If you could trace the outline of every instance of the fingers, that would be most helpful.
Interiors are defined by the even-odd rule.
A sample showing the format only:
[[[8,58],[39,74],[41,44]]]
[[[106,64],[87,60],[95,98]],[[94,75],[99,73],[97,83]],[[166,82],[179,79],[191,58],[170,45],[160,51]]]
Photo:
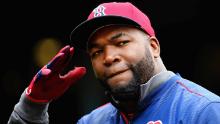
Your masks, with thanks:
[[[86,72],[86,68],[84,67],[74,67],[76,68],[72,70],[67,73],[66,75],[60,77],[66,82],[64,83],[68,83],[70,86],[72,84],[84,76]]]
[[[58,54],[46,65],[46,68],[51,69],[52,72],[58,72],[58,73],[62,71],[68,64],[72,57],[74,52],[74,48],[69,46],[68,44],[67,46],[66,46],[60,50]]]
[[[35,82],[39,82],[37,81],[43,78],[48,76],[51,72],[51,70],[46,68],[44,68],[39,71],[38,72],[33,79]]]
[[[71,46],[67,45],[61,49],[57,54],[47,65],[50,69],[50,66],[54,64],[55,64],[58,58],[63,54],[69,51],[70,47]]]
[[[68,45],[67,45],[61,49],[58,53],[65,53],[67,51],[69,51],[67,50],[71,47]]]
[[[68,65],[71,60],[74,53],[74,48],[72,46],[69,51],[69,53],[66,58],[63,62],[62,64],[64,69],[67,65]]]
[[[59,64],[60,63],[60,59],[63,58],[64,54],[65,53],[58,53],[45,67],[44,68],[52,69],[56,67],[55,66]]]

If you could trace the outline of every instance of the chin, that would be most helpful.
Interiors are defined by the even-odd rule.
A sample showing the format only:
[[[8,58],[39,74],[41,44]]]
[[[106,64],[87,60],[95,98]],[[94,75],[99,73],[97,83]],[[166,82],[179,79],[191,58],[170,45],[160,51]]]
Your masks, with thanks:
[[[107,80],[107,82],[106,82],[113,91],[118,89],[122,89],[128,87],[130,84],[131,86],[131,83],[133,79],[132,77],[134,76],[128,75],[118,75],[120,76],[116,76]]]
[[[129,81],[118,81],[117,83],[111,84],[108,83],[108,84],[113,91],[118,89],[125,88],[129,85]]]
[[[138,82],[134,80],[125,81],[123,80],[124,81],[120,81],[113,85],[110,85],[108,84],[111,90],[111,92],[116,93],[123,93],[136,91],[136,90],[138,86]]]
[[[107,84],[110,88],[112,92],[118,91],[122,91],[125,90],[132,85],[133,81],[132,83],[131,80],[119,80],[115,81],[117,80],[112,81],[114,80],[109,80],[107,83]]]

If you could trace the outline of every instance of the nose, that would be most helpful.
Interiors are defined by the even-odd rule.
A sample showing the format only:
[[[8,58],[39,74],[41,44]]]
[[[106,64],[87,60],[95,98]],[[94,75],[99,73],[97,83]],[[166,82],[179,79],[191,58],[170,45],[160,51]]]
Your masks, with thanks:
[[[111,66],[113,64],[121,61],[121,58],[118,52],[114,47],[115,46],[109,46],[105,48],[104,53],[104,57],[103,64],[106,66]]]

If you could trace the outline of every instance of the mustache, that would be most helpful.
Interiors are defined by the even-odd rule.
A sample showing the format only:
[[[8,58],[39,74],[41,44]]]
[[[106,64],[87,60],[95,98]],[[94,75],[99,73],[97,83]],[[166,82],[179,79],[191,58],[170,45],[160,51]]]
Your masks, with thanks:
[[[136,72],[140,71],[136,69],[137,64],[129,64],[125,63],[127,64],[123,64],[112,66],[112,68],[104,70],[106,71],[103,72],[105,72],[102,77],[103,78],[97,77],[96,77],[97,79],[101,84],[103,86],[109,90],[111,89],[109,85],[107,84],[107,80],[115,75],[120,74],[120,73],[125,71],[127,70],[131,70],[131,72],[132,72],[134,76],[138,77],[138,79],[139,79],[139,74]],[[136,81],[141,81],[139,80]]]
[[[97,78],[99,82],[105,89],[105,94],[109,93],[114,94],[114,93],[118,94],[122,94],[124,93],[126,94],[130,92],[133,92],[134,89],[136,91],[139,85],[138,85],[140,82],[140,76],[138,72],[140,70],[135,69],[138,67],[135,67],[139,65],[138,64],[134,65],[129,64],[131,65],[126,65],[126,67],[130,69],[134,76],[134,77],[130,82],[128,86],[124,87],[111,87],[107,82],[108,78],[107,77],[100,79],[101,78]]]
[[[112,67],[106,68],[105,67],[104,72],[102,77],[103,78],[99,79],[105,81],[114,76],[130,69],[133,68],[131,64],[123,63],[119,63],[117,64],[110,66]]]

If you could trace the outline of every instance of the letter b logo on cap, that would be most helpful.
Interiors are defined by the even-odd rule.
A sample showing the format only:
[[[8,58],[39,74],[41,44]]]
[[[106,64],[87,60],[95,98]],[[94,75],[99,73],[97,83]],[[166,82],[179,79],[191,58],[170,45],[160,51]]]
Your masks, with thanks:
[[[106,15],[104,11],[105,11],[105,7],[101,5],[99,6],[93,10],[94,14],[94,17],[102,16]]]

